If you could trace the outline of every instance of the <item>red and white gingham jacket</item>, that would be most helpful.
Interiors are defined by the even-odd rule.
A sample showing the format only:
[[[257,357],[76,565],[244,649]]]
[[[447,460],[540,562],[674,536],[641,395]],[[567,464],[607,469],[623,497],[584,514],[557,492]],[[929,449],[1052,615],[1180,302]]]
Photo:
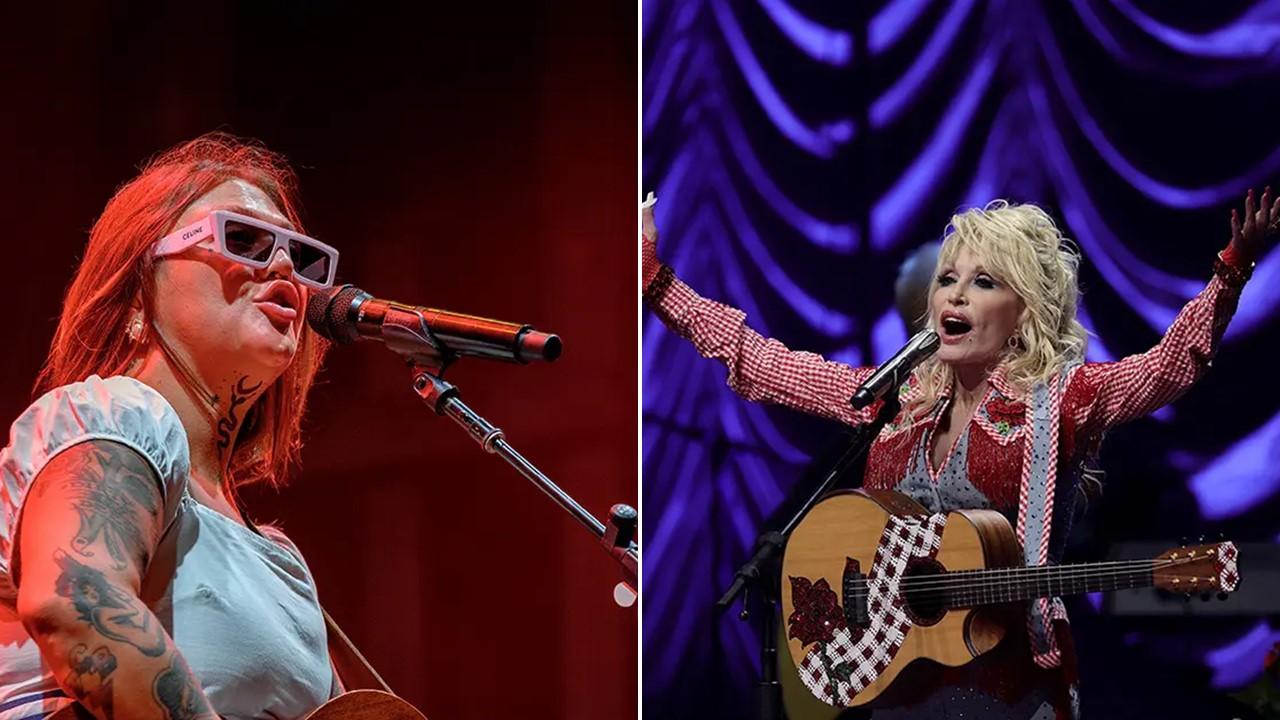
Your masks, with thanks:
[[[728,385],[745,399],[778,404],[852,425],[872,421],[879,404],[855,412],[848,401],[875,368],[856,368],[807,352],[791,350],[778,340],[766,339],[746,325],[743,311],[702,297],[658,262],[651,243],[643,242],[645,294],[656,314],[673,332],[691,341],[701,355],[721,361],[728,367]],[[1179,397],[1206,371],[1237,304],[1240,288],[1225,285],[1216,274],[1204,290],[1185,306],[1155,348],[1114,362],[1082,364],[1070,371],[1061,399],[1059,462],[1077,462],[1081,454],[1095,449],[1105,429],[1148,414]],[[1023,445],[1016,428],[991,422],[993,417],[1014,417],[1022,407],[1017,394],[998,370],[991,378],[992,390],[984,401],[984,412],[975,412],[970,426],[969,479],[1001,511],[1016,507],[1023,460]],[[909,433],[896,433],[893,425],[880,435],[870,451],[866,481],[868,487],[893,487],[906,471],[912,448],[932,430],[932,420],[907,425]]]

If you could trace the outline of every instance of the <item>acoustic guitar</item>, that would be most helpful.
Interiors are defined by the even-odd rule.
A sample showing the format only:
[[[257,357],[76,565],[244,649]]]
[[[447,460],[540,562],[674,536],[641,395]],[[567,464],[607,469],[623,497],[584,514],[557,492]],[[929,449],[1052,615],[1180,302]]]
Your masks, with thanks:
[[[1170,550],[1152,559],[1035,567],[1023,567],[1023,552],[1007,519],[997,511],[965,510],[931,515],[909,497],[893,491],[858,490],[833,493],[815,505],[791,534],[783,556],[781,597],[790,656],[805,687],[821,701],[839,708],[889,703],[887,691],[910,663],[926,659],[948,666],[960,666],[996,647],[1015,622],[1026,623],[1026,602],[1039,598],[1152,586],[1180,594],[1228,593],[1238,585],[1237,548],[1231,541]]]
[[[425,716],[410,704],[392,694],[377,690],[353,690],[342,694],[328,701],[307,715],[305,720],[426,720]],[[94,716],[76,702],[52,715],[46,720],[93,720]]]

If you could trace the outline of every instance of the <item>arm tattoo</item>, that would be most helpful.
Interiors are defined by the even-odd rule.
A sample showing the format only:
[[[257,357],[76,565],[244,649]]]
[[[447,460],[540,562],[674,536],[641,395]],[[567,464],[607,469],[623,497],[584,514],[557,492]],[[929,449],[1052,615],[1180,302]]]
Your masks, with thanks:
[[[112,720],[114,716],[111,675],[117,666],[117,660],[107,647],[102,646],[90,653],[87,645],[80,643],[73,648],[68,659],[70,669],[63,684],[70,689],[75,698],[88,709],[92,711],[101,711],[102,716]]]
[[[79,614],[79,619],[85,621],[106,638],[130,644],[148,657],[160,657],[166,650],[166,639],[164,630],[149,610],[136,599],[110,583],[100,571],[80,563],[67,553],[56,551],[54,559],[62,570],[54,586],[58,595],[69,599]]]
[[[153,687],[154,697],[165,711],[167,720],[196,720],[215,719],[219,717],[209,708],[205,699],[194,684],[189,669],[175,653],[171,658],[169,667],[156,676]]]
[[[146,557],[149,543],[136,519],[139,510],[150,517],[153,527],[158,524],[160,513],[160,496],[154,474],[147,463],[131,449],[108,442],[90,444],[82,456],[82,466],[66,480],[73,507],[80,517],[79,528],[71,543],[72,549],[84,557],[94,557],[93,545],[100,542],[110,557],[113,570],[124,570],[132,557]]]
[[[232,440],[232,434],[238,427],[240,420],[237,415],[238,408],[246,402],[262,385],[262,380],[252,386],[246,386],[248,376],[242,376],[232,391],[226,415],[218,420],[217,427],[217,446],[220,454],[224,452],[230,447]]]

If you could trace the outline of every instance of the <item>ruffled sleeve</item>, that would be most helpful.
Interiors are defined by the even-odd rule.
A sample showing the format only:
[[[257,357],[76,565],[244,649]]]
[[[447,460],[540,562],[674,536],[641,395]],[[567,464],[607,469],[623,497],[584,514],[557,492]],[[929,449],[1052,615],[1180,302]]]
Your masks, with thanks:
[[[27,492],[38,473],[59,453],[79,443],[91,440],[111,440],[135,450],[151,465],[160,481],[160,488],[165,500],[165,526],[171,521],[189,474],[189,449],[185,430],[175,410],[160,393],[136,379],[119,375],[104,379],[94,375],[83,381],[56,388],[38,399],[20,415],[11,427],[8,445],[0,453],[0,602],[12,606],[16,599],[9,572],[17,520]]]

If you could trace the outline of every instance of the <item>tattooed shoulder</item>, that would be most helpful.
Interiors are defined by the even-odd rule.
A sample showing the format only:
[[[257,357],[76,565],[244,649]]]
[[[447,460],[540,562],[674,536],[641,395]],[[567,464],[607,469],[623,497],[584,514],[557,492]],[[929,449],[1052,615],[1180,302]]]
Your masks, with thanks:
[[[134,450],[111,441],[90,441],[66,450],[67,457],[54,478],[46,479],[46,490],[50,484],[60,484],[79,518],[78,529],[70,541],[71,550],[82,556],[92,558],[104,553],[113,570],[124,570],[132,559],[146,560],[157,533],[163,504],[158,480],[154,471],[144,458]]]

